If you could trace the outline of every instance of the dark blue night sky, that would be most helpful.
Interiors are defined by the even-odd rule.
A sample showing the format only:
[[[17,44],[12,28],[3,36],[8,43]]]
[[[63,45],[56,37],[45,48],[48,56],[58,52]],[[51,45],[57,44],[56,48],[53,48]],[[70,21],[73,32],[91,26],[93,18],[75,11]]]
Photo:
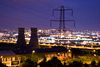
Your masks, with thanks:
[[[37,27],[41,29],[47,29],[51,27],[49,25],[50,21],[48,20],[52,19],[52,9],[54,8],[58,8],[62,5],[63,5],[67,8],[73,8],[74,14],[74,18],[76,22],[76,28],[80,30],[100,30],[100,0],[0,0],[0,28],[3,29],[17,29],[19,27],[23,27],[28,28],[33,27]],[[67,29],[72,28],[74,28],[72,24],[69,23],[71,22],[67,22],[66,25]],[[60,24],[56,22],[52,25],[55,25],[51,28],[58,28],[58,26],[56,25]],[[60,16],[59,15],[59,13],[57,14],[56,12],[56,17]],[[67,16],[67,13],[66,14]]]

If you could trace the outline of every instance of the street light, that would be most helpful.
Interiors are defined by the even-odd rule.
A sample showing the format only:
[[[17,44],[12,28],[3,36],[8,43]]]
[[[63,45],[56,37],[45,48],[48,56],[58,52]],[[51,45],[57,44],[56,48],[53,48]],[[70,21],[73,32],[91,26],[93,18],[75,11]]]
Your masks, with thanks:
[[[96,50],[93,50],[93,52],[96,52]]]
[[[3,58],[3,56],[0,57]]]
[[[4,61],[3,60],[3,56],[0,56],[0,60],[1,58],[0,62]]]
[[[35,51],[35,50],[33,50],[32,52],[34,55]]]
[[[93,55],[96,56],[96,54]]]
[[[69,52],[71,52],[70,48],[68,51]]]

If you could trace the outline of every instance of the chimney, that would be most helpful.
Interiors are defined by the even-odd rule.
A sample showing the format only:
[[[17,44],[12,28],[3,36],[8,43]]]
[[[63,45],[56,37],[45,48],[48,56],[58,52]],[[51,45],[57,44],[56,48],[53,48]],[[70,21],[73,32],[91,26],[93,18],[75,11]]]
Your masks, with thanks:
[[[20,49],[24,49],[26,45],[25,37],[24,32],[24,28],[18,28],[18,35],[17,44],[17,48]]]
[[[38,48],[38,39],[37,32],[37,28],[31,28],[31,35],[30,42],[29,43],[32,49],[34,49]]]

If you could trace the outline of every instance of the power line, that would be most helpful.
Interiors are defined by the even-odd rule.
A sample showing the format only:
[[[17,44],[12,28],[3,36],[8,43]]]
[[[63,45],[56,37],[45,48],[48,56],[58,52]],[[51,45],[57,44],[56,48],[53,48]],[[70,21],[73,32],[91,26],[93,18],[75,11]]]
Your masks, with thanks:
[[[62,6],[59,8],[53,9],[53,12],[52,13],[54,17],[54,12],[57,11],[58,11],[60,12],[60,16],[59,20],[50,20],[51,22],[50,21],[50,26],[52,26],[52,21],[55,22],[60,22],[59,25],[59,32],[63,32],[62,31],[64,32],[66,28],[65,26],[65,22],[72,21],[70,22],[74,22],[74,27],[75,25],[75,20],[66,20],[65,17],[65,11],[71,11],[71,16],[73,16],[73,9],[65,9],[64,6]]]

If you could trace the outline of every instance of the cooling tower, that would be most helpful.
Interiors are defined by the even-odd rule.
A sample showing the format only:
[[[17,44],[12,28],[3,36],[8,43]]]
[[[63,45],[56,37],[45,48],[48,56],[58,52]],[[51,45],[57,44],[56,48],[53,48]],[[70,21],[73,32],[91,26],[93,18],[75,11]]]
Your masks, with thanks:
[[[26,46],[26,44],[24,32],[24,28],[18,28],[18,35],[17,44],[17,48],[20,49],[24,49]]]
[[[37,32],[37,28],[31,28],[31,36],[29,44],[32,49],[34,49],[38,48],[38,39]]]

